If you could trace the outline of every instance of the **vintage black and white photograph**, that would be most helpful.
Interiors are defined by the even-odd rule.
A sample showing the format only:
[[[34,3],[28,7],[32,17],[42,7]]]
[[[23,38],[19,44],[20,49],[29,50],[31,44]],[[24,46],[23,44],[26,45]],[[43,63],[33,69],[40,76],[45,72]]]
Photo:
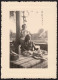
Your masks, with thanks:
[[[28,11],[29,10],[25,11],[10,11],[9,13],[10,17],[9,15],[10,23],[10,68],[48,68],[48,33],[47,26],[44,26],[44,16],[45,18],[44,10],[32,11]]]
[[[56,0],[55,2],[47,2],[49,1],[45,2],[46,1],[40,2],[13,2],[9,1],[11,2],[2,2],[1,7],[2,7],[1,10],[1,27],[2,25],[1,29],[1,33],[2,31],[1,36],[2,34],[1,39],[2,37],[1,42],[1,50],[2,54],[1,61],[1,65],[2,69],[1,67],[2,78],[46,78],[44,79],[49,78],[56,78],[56,72],[57,68],[56,70],[57,65],[56,63],[57,51],[56,53],[57,49],[56,45],[57,43],[56,44],[57,37],[56,39],[57,35],[56,36],[57,32],[57,4]]]

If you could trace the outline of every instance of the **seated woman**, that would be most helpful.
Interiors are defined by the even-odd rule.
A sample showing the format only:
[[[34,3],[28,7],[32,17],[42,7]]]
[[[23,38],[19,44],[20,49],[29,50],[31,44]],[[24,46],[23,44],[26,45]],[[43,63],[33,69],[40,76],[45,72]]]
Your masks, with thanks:
[[[39,49],[35,47],[35,44],[31,41],[31,37],[28,35],[27,34],[24,41],[21,45],[21,53],[26,56],[30,56],[31,55],[32,56],[34,52],[35,51],[39,51]],[[37,52],[37,54],[38,54],[38,53]]]

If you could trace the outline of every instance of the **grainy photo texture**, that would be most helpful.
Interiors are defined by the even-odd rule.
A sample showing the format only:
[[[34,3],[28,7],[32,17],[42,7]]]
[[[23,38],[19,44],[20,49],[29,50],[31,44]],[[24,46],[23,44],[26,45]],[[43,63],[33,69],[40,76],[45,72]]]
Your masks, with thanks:
[[[1,39],[1,50],[2,54],[0,55],[2,55],[1,60],[1,75],[2,73],[1,77],[4,78],[43,78],[41,79],[46,78],[44,79],[49,78],[56,78],[57,63],[56,59],[57,61],[57,4],[56,0],[55,2],[51,1],[53,2],[46,1],[40,2],[20,2],[14,1],[16,2],[11,1],[13,2],[9,1],[11,2],[1,2],[1,33],[2,31],[1,36],[2,34]]]
[[[9,13],[10,17],[9,15],[10,23],[10,68],[48,68],[48,41],[47,43],[48,39],[48,31],[47,26],[44,25],[44,16],[45,18],[44,10],[32,11],[28,11],[28,10],[26,11],[10,11]]]

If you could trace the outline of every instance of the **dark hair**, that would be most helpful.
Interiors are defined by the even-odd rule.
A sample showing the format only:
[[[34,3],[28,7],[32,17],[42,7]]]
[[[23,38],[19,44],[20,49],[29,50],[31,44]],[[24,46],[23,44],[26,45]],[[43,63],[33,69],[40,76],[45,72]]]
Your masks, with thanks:
[[[26,43],[29,39],[30,41],[30,35],[26,35],[25,39]]]
[[[23,27],[24,29],[26,24],[23,24],[22,27],[22,29]]]

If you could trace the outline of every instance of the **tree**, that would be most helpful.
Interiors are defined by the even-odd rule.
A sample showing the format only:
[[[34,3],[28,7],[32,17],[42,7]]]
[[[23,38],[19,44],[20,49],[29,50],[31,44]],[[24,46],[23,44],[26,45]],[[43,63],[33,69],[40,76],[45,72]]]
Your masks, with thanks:
[[[12,31],[10,29],[10,38],[12,38]]]

